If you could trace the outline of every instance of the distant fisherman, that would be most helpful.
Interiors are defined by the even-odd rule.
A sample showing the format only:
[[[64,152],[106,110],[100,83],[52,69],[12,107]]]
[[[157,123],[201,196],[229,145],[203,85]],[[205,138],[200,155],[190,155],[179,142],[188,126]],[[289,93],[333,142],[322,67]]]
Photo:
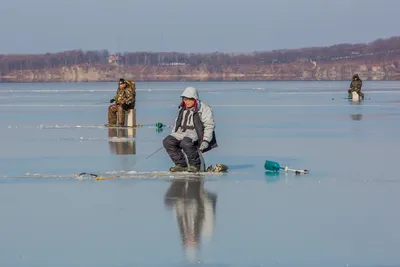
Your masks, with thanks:
[[[362,91],[361,93],[362,81],[360,78],[358,74],[354,74],[352,78],[352,80],[350,84],[350,89],[348,91],[349,97],[352,98],[352,92],[357,92],[359,96],[363,99],[364,99],[364,94]]]
[[[197,89],[193,87],[187,87],[181,95],[182,101],[179,106],[178,116],[175,120],[175,124],[170,135],[167,136],[163,141],[163,145],[172,160],[175,164],[175,167],[170,168],[170,172],[180,172],[184,171],[195,172],[200,172],[201,162],[198,150],[205,152],[217,147],[217,144],[215,134],[215,123],[213,113],[211,107],[204,102],[200,101]],[[188,167],[182,150],[184,151],[188,159],[189,166]]]
[[[118,114],[118,126],[124,126],[125,121],[125,112],[129,110],[135,108],[136,95],[136,86],[133,81],[127,80],[121,78],[119,81],[119,89],[118,87],[115,97],[110,100],[110,104],[111,103],[115,102],[115,104],[110,105],[108,109],[108,125],[117,125],[117,112]]]

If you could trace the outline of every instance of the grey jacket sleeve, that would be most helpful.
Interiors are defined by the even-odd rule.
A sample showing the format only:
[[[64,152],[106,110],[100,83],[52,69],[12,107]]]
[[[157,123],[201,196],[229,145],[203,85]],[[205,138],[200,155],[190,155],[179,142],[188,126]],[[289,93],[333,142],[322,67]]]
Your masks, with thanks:
[[[171,133],[174,133],[175,131],[176,123],[178,118],[177,116],[174,120],[174,122]]]
[[[171,133],[174,133],[175,131],[176,124],[179,116],[180,108],[178,111],[178,114],[175,118],[173,122],[173,124]]]
[[[203,104],[203,110],[201,116],[201,121],[203,122],[204,130],[204,135],[203,140],[210,142],[212,142],[211,141],[213,137],[213,132],[215,128],[215,122],[213,112],[211,107]]]

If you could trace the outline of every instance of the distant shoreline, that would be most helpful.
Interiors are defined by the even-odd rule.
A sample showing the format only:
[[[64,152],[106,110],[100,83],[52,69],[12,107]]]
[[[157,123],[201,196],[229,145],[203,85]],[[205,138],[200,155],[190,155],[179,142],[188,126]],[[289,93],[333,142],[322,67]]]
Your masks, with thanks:
[[[242,80],[238,81],[230,80],[216,80],[194,81],[180,81],[164,80],[166,81],[159,80],[155,81],[149,80],[143,81],[145,80],[133,80],[137,83],[186,83],[184,82],[191,83],[201,83],[214,82],[235,83],[258,82],[292,82],[296,83],[301,82],[350,82],[351,78],[346,80]],[[69,83],[73,84],[84,83],[114,83],[119,80],[111,81],[1,81],[0,79],[0,84],[16,84],[39,83]],[[395,80],[363,80],[370,82],[395,82],[400,81],[400,79]]]
[[[247,53],[189,53],[167,52],[128,52],[121,54],[110,55],[107,50],[95,51],[87,51],[77,50],[35,55],[0,55],[0,82],[113,82],[122,77],[139,82],[184,82],[207,81],[211,82],[226,81],[349,81],[354,73],[358,73],[363,80],[388,80],[395,81],[400,80],[400,36],[383,39],[378,39],[370,43],[352,44],[339,44],[326,47],[315,47]]]
[[[264,65],[256,65],[244,64],[233,67],[227,66],[220,69],[206,65],[192,66],[143,66],[139,65],[127,66],[110,66],[106,64],[84,64],[60,67],[42,69],[26,70],[17,70],[2,76],[0,82],[111,82],[116,81],[121,77],[139,82],[152,82],[156,81],[165,82],[196,82],[207,81],[211,82],[226,81],[321,81],[350,80],[354,73],[358,73],[363,80],[400,80],[400,55],[389,60],[369,61],[352,60],[332,62],[321,62],[316,65],[306,62],[300,62]]]

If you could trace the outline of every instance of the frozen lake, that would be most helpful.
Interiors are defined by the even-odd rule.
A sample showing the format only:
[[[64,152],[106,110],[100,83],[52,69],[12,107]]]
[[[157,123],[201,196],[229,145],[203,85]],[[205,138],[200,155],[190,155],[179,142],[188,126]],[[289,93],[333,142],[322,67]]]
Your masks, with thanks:
[[[193,263],[210,266],[367,266],[400,265],[400,215],[396,207],[400,197],[400,176],[397,172],[400,144],[400,81],[364,82],[365,102],[351,104],[346,98],[349,81],[337,82],[197,82],[189,83],[137,82],[136,124],[154,124],[160,121],[168,126],[160,132],[149,126],[128,130],[106,129],[108,100],[115,95],[117,83],[0,83],[1,150],[0,171],[0,266],[69,266],[183,266]],[[214,109],[219,147],[205,154],[206,164],[224,163],[230,167],[229,173],[221,175],[209,174],[186,177],[155,173],[167,171],[173,164],[164,150],[146,158],[162,146],[162,141],[171,131],[170,126],[176,115],[181,93],[187,85],[199,88],[200,98]],[[272,160],[296,169],[309,169],[309,174],[298,176],[291,174],[267,175],[264,169],[265,160]],[[101,181],[73,176],[82,172],[93,173],[108,177],[119,177]]]

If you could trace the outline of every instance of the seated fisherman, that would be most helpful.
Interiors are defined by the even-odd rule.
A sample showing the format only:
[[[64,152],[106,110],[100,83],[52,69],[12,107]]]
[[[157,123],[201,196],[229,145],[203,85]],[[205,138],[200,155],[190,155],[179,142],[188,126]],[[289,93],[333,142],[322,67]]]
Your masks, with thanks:
[[[354,74],[352,78],[352,80],[350,84],[350,89],[348,90],[349,98],[352,98],[352,92],[357,92],[360,97],[360,98],[364,99],[364,94],[362,91],[361,93],[362,81],[360,78],[358,74]]]
[[[111,103],[115,102],[115,104],[110,105],[108,109],[108,125],[117,125],[117,112],[118,114],[118,126],[124,126],[125,121],[125,112],[129,110],[135,108],[136,95],[136,86],[133,81],[127,80],[121,78],[119,81],[119,87],[114,98],[110,100],[110,104]]]
[[[198,91],[193,87],[187,87],[181,95],[182,101],[179,107],[178,115],[175,120],[175,124],[170,135],[167,136],[163,141],[163,145],[171,159],[175,164],[175,166],[170,168],[170,172],[179,172],[183,171],[196,172],[200,171],[201,162],[198,150],[206,152],[218,146],[216,141],[215,132],[215,123],[213,113],[211,107],[199,99]],[[182,150],[184,151],[188,159],[189,166],[188,167]]]

